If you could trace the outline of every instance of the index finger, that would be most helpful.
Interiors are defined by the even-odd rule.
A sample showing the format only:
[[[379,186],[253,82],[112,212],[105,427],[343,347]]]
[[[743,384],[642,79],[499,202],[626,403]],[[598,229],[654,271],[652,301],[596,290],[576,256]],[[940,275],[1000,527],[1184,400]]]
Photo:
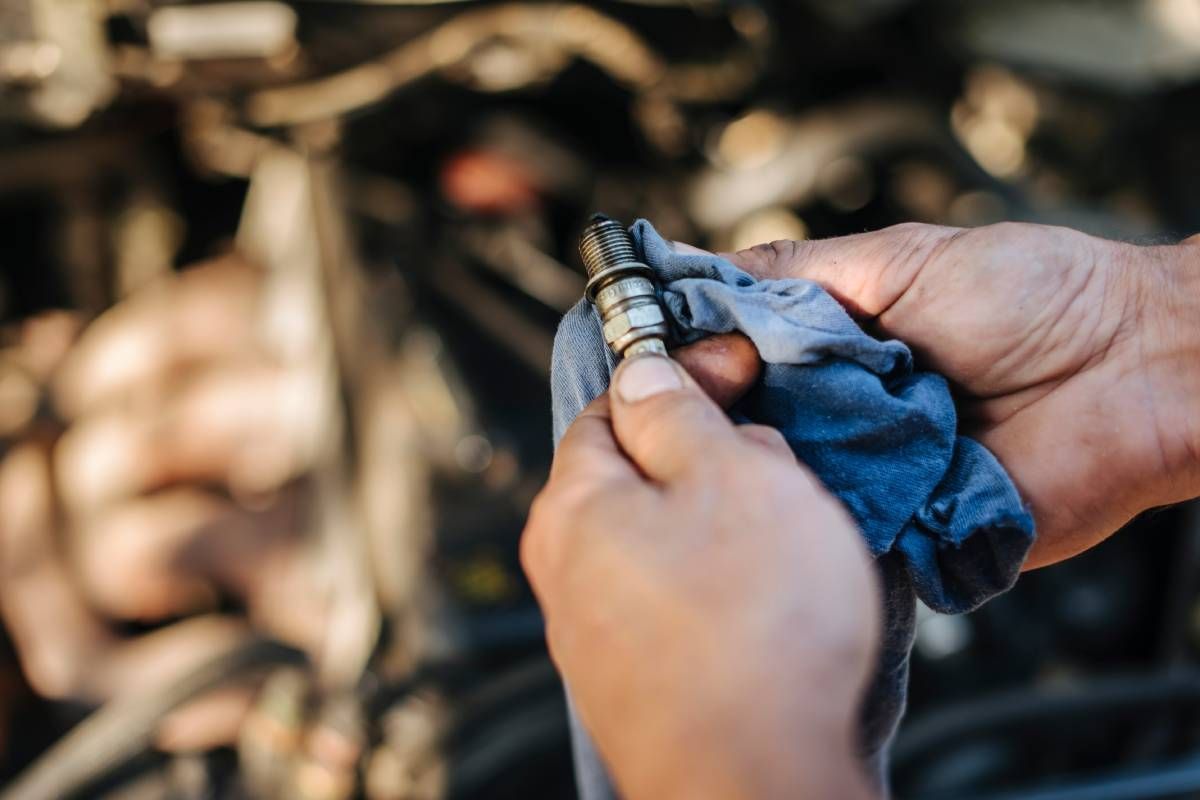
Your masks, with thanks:
[[[804,278],[818,283],[854,316],[869,319],[878,318],[894,305],[909,289],[931,257],[940,248],[963,232],[960,228],[916,223],[904,223],[879,230],[829,239],[797,241],[782,240],[760,245],[734,253],[717,254],[760,279]]]

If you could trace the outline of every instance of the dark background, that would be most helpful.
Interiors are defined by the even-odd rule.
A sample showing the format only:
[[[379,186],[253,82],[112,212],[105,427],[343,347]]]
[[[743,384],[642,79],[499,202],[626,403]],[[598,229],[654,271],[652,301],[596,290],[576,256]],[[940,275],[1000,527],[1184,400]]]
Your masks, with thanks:
[[[91,57],[75,42],[58,43],[86,75],[103,75],[107,88],[88,88],[79,75],[0,73],[0,260],[5,270],[0,313],[10,325],[50,307],[97,315],[122,297],[122,244],[114,231],[123,212],[148,205],[175,220],[165,263],[172,270],[227,250],[238,231],[258,152],[275,146],[338,171],[334,214],[343,220],[367,299],[361,306],[397,350],[414,327],[435,332],[474,422],[453,463],[433,463],[429,499],[436,544],[427,571],[446,599],[424,624],[452,633],[454,655],[414,672],[374,660],[356,690],[370,747],[385,746],[382,719],[418,687],[434,687],[456,714],[441,744],[453,797],[570,797],[569,752],[560,690],[543,652],[539,620],[515,557],[525,510],[551,459],[546,358],[555,324],[580,277],[575,238],[591,211],[651,219],[667,236],[722,250],[792,235],[835,236],[912,220],[964,226],[1016,219],[1071,226],[1137,242],[1171,242],[1200,229],[1200,5],[1193,2],[907,2],[903,0],[714,3],[637,1],[593,3],[596,48],[617,56],[600,64],[550,35],[526,36],[487,18],[463,56],[441,61],[409,80],[394,71],[380,97],[307,120],[307,100],[274,119],[263,113],[263,93],[358,69],[493,3],[296,2],[289,40],[267,54],[176,53],[153,35],[159,2],[117,3],[98,10]],[[1030,574],[1011,592],[966,618],[926,618],[919,626],[909,710],[893,759],[898,797],[1161,797],[1200,793],[1200,675],[1194,666],[1199,633],[1200,522],[1191,506],[1154,512],[1079,559]],[[162,796],[235,796],[246,792],[237,751],[225,748],[189,756],[204,778],[184,787],[174,758],[150,749],[97,765],[76,790],[88,796],[154,785]],[[42,701],[24,687],[9,655],[8,748],[0,754],[3,775],[16,775],[89,710],[91,705]],[[22,0],[1,0],[0,55],[27,41],[54,41]],[[620,36],[635,36],[663,70],[639,73]],[[57,92],[83,99],[80,114],[48,113],[38,97]],[[761,173],[788,177],[780,187],[750,177]]]

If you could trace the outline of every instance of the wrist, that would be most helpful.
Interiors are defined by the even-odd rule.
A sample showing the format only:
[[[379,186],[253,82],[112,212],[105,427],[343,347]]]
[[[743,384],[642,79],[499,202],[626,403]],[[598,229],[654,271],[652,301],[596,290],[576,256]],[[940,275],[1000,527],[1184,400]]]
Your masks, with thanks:
[[[1131,247],[1137,265],[1128,272],[1135,284],[1133,355],[1137,361],[1130,367],[1146,387],[1147,406],[1152,410],[1162,454],[1165,494],[1155,499],[1157,504],[1176,502],[1200,494],[1200,237],[1193,237],[1178,245],[1153,247]]]
[[[734,798],[758,799],[808,797],[836,797],[848,800],[866,800],[873,797],[861,759],[854,748],[855,728],[849,719],[831,725],[810,717],[799,731],[792,724],[766,740],[758,730],[746,732],[731,727],[720,742],[719,749],[688,747],[684,738],[684,751],[692,754],[682,770],[655,785],[645,797]],[[752,707],[742,713],[754,714]]]
[[[826,686],[803,675],[793,675],[795,681],[780,687],[769,681],[746,680],[736,695],[704,687],[697,692],[705,702],[680,703],[668,698],[664,708],[649,709],[630,724],[627,718],[611,736],[593,728],[597,742],[623,795],[634,800],[645,798],[754,798],[834,797],[858,800],[872,797],[856,744],[858,702],[855,695],[847,696],[839,686]],[[760,700],[746,697],[744,689],[753,685]]]

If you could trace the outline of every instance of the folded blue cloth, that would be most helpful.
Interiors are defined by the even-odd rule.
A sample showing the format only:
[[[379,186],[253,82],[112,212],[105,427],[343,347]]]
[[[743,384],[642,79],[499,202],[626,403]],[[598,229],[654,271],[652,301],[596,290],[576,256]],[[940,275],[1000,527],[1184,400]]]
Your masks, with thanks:
[[[942,376],[914,370],[911,351],[900,341],[880,341],[863,332],[837,301],[816,284],[803,279],[758,280],[718,256],[678,253],[643,219],[630,230],[646,261],[657,272],[675,343],[691,343],[712,334],[739,331],[751,338],[765,364],[760,380],[730,412],[735,421],[767,424],[780,430],[795,453],[845,505],[857,523],[882,575],[885,625],[880,665],[863,705],[861,735],[863,757],[882,777],[887,746],[903,711],[915,618],[915,597],[939,613],[964,613],[1012,586],[1034,537],[1033,523],[1008,475],[990,452],[974,440],[957,435],[957,417],[948,386]],[[595,311],[583,300],[564,317],[555,340],[551,375],[555,443],[583,408],[607,389],[616,361],[605,345]],[[578,785],[585,800],[615,796],[589,740],[573,718]]]

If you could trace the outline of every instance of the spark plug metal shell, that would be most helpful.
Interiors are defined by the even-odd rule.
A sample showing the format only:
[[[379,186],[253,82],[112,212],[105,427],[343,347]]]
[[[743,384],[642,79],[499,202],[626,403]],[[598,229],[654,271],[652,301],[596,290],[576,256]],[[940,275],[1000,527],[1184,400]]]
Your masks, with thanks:
[[[582,234],[579,249],[588,277],[585,293],[600,314],[605,341],[618,357],[626,358],[645,352],[666,354],[666,341],[669,331],[664,313],[659,303],[652,269],[637,259],[632,240],[622,224],[602,214],[595,214]]]

